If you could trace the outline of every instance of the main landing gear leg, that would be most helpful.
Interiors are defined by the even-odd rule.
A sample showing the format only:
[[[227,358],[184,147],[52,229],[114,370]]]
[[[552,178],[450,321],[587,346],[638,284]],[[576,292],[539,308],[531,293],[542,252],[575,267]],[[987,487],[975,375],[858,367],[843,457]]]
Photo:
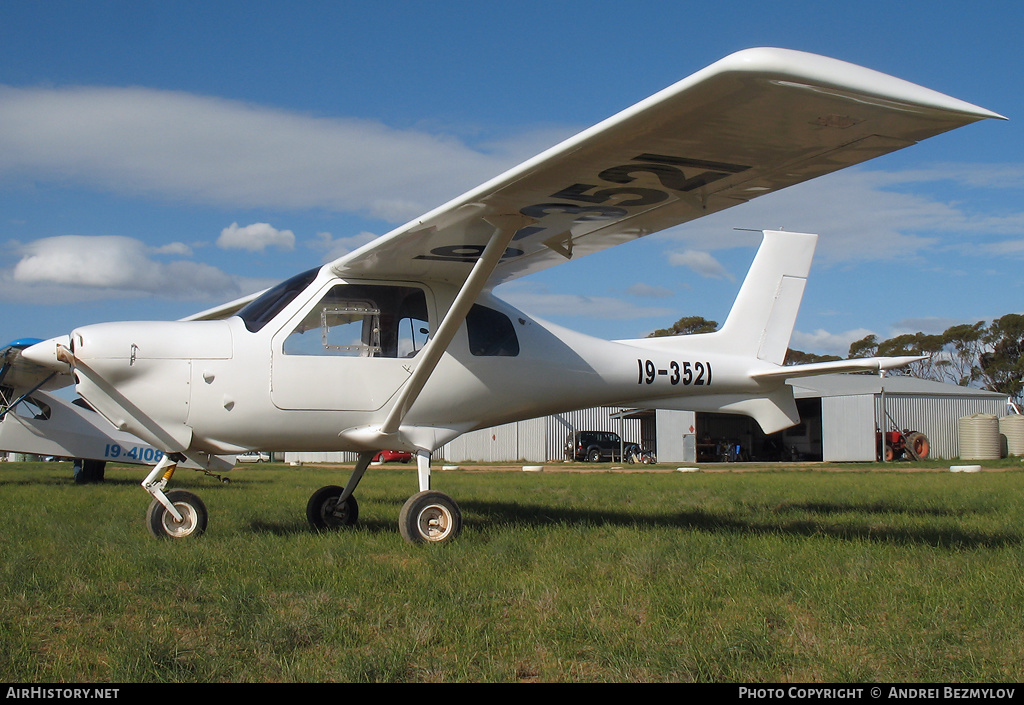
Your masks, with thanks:
[[[422,492],[430,490],[430,471],[431,454],[425,451],[419,450],[416,455],[419,489]]]
[[[184,490],[164,491],[177,466],[184,458],[177,454],[167,454],[161,459],[142,483],[142,487],[154,498],[147,511],[147,526],[151,534],[158,538],[184,538],[201,535],[207,528],[208,513],[205,506],[198,496]]]
[[[344,488],[337,486],[326,486],[314,493],[307,504],[307,519],[312,527],[318,531],[334,530],[356,524],[358,517],[358,504],[353,494],[375,454],[374,452],[364,452],[359,455],[357,463]]]
[[[409,499],[402,508],[399,520],[400,533],[406,541],[413,543],[443,543],[453,540],[460,533],[462,526],[462,517],[460,509],[454,500],[446,494],[430,490],[430,453],[421,450],[417,452],[417,467],[420,492]]]

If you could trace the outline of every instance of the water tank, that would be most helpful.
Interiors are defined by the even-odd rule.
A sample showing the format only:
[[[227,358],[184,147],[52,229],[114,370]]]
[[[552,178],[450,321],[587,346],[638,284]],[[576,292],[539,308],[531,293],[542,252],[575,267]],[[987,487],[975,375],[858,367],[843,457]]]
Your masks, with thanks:
[[[1024,455],[1024,415],[1015,414],[1000,418],[999,428],[1001,435],[1005,437],[1006,449],[1009,455],[1015,455],[1020,456]]]
[[[977,460],[990,459],[999,459],[1001,455],[1000,430],[998,417],[992,414],[977,414],[960,418],[958,426],[959,436],[960,458]]]

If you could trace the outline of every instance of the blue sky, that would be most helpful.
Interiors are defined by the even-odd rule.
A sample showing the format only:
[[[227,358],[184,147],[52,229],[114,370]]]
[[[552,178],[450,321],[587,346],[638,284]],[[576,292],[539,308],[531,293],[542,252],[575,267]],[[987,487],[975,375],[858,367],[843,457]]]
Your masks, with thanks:
[[[111,320],[175,319],[259,289],[350,250],[715,61],[744,47],[777,46],[825,54],[898,76],[1006,115],[1011,120],[977,123],[869,163],[503,286],[496,293],[532,314],[602,338],[640,337],[687,314],[723,321],[759,239],[737,228],[782,228],[822,235],[792,346],[810,352],[845,354],[850,342],[870,333],[883,337],[1024,312],[1024,48],[1020,39],[1024,4],[1005,2],[643,2],[163,2],[0,2],[0,341],[63,334],[78,325]]]

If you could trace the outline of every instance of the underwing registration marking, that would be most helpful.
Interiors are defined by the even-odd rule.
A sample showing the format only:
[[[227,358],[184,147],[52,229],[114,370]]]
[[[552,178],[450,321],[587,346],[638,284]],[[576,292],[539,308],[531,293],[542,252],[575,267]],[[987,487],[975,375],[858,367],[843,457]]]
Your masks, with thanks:
[[[615,220],[629,217],[632,209],[649,207],[668,200],[673,193],[691,193],[716,181],[747,170],[750,166],[643,152],[628,163],[604,169],[588,178],[599,183],[571,183],[553,193],[549,197],[556,200],[528,205],[520,209],[521,213],[535,219],[538,224],[520,228],[512,239],[516,243],[549,229],[555,221],[544,222],[546,217],[554,215],[558,223],[564,223],[564,214],[572,215],[575,223],[592,221]],[[485,245],[477,243],[434,247],[429,254],[419,255],[414,259],[474,263],[482,254]],[[645,173],[657,180],[659,188],[636,186],[637,174]],[[504,262],[524,256],[527,251],[510,246],[500,260]],[[564,228],[560,225],[555,225],[555,235]]]
[[[712,367],[710,361],[670,361],[667,367],[660,367],[652,360],[638,359],[638,384],[645,384],[652,385],[660,378],[666,378],[669,384],[673,385],[696,386],[710,386],[712,382]]]

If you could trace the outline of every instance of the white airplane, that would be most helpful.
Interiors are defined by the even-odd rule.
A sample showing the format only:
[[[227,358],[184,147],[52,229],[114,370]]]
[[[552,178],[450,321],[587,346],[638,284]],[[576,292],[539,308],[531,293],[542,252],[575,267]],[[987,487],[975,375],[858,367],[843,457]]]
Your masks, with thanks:
[[[918,358],[877,358],[783,367],[817,236],[768,230],[725,324],[713,334],[606,342],[533,318],[491,295],[496,285],[747,201],[755,197],[906,147],[920,140],[998,114],[884,74],[828,58],[789,50],[759,48],[736,53],[544,152],[454,200],[326,265],[302,273],[260,294],[176,322],[130,322],[90,325],[21,350],[15,366],[74,380],[77,393],[113,425],[165,453],[142,484],[153,497],[146,520],[153,535],[179,538],[203,533],[208,511],[194,493],[165,489],[176,464],[188,459],[210,470],[226,466],[219,457],[253,450],[356,451],[359,459],[345,486],[327,486],[312,494],[306,516],[316,529],[331,529],[357,522],[356,488],[375,453],[384,448],[416,454],[419,488],[401,511],[400,532],[411,542],[445,542],[457,536],[463,521],[456,501],[430,488],[430,458],[437,448],[470,430],[599,404],[736,413],[752,416],[767,434],[798,422],[790,378],[843,371],[889,369]]]

